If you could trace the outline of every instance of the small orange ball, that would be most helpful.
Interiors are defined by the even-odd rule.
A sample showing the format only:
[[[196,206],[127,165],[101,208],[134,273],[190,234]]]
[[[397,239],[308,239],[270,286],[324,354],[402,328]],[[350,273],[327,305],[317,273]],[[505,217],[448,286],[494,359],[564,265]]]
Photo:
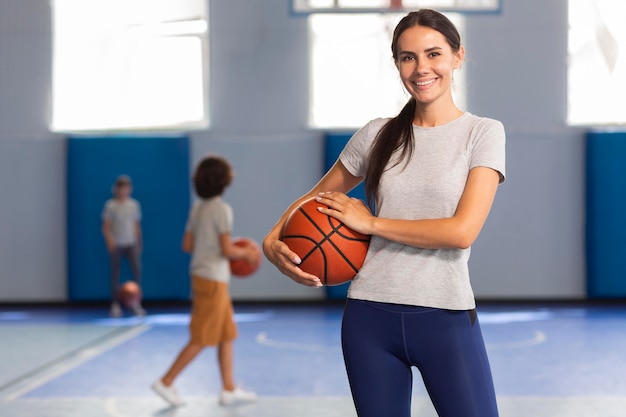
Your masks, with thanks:
[[[136,282],[132,281],[125,281],[120,287],[118,291],[119,300],[126,308],[131,308],[137,305],[141,302],[142,296],[142,291],[140,286]]]
[[[230,259],[230,266],[231,272],[235,277],[242,278],[248,277],[257,271],[260,265],[260,261],[261,257],[260,254],[261,252],[259,244],[251,238],[241,237],[233,239],[233,244],[240,247],[253,247],[259,254],[259,262],[255,264],[250,264],[244,259]]]

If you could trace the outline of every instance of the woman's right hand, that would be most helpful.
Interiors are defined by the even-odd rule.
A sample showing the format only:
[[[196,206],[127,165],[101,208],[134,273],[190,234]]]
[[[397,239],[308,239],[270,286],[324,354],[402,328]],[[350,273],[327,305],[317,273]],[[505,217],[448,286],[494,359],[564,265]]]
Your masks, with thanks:
[[[282,241],[274,235],[270,233],[263,241],[263,251],[267,259],[278,268],[280,272],[300,284],[312,287],[322,287],[323,285],[319,277],[305,272],[297,266],[302,262],[298,255],[294,252]]]

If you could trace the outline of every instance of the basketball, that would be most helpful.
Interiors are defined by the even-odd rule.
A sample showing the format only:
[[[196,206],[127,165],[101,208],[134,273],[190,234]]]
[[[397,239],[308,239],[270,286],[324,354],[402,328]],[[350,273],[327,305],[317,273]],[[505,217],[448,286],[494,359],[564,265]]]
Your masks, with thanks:
[[[132,281],[126,281],[120,286],[119,291],[119,298],[121,303],[126,307],[131,308],[137,305],[141,302],[142,296],[142,292],[140,286],[136,282]]]
[[[236,277],[243,278],[248,277],[258,270],[260,263],[261,255],[259,257],[259,263],[253,265],[249,263],[244,259],[230,259],[230,265],[231,273]],[[233,239],[233,244],[240,247],[245,247],[250,246],[254,248],[258,251],[260,255],[260,248],[258,244],[253,239],[244,237],[241,237]]]
[[[299,266],[303,271],[318,276],[324,285],[329,286],[338,285],[349,281],[357,274],[363,263],[369,246],[370,236],[355,232],[336,219],[320,212],[316,209],[322,204],[312,198],[302,203],[290,214],[285,223],[281,235],[281,240],[287,244],[291,250],[298,254],[302,261]]]

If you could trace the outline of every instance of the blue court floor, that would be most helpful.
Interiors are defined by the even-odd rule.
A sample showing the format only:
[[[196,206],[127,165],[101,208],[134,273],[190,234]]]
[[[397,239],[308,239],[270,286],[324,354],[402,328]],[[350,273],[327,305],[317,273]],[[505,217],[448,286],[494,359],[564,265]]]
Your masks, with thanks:
[[[207,349],[182,373],[176,383],[179,393],[188,403],[183,408],[170,408],[149,389],[150,384],[163,374],[187,339],[188,310],[186,306],[161,307],[147,305],[148,315],[140,320],[131,316],[110,320],[107,307],[38,307],[0,306],[0,417],[192,417],[207,416],[230,417],[314,417],[355,416],[342,361],[339,336],[342,308],[339,304],[304,304],[235,304],[239,333],[235,346],[235,371],[239,384],[258,393],[260,399],[255,404],[226,408],[218,406],[217,397],[220,387],[214,349]],[[490,359],[502,417],[626,417],[626,304],[521,303],[479,303],[479,316]],[[413,407],[413,417],[436,417],[416,371]]]

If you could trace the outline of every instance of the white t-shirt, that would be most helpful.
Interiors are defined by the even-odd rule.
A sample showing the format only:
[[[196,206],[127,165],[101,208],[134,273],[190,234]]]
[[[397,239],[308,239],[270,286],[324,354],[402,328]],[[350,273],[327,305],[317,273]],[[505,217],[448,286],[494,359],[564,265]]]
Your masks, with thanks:
[[[500,183],[505,179],[505,134],[503,125],[498,121],[466,113],[447,124],[431,128],[414,127],[415,144],[413,154],[408,164],[403,161],[384,172],[379,189],[380,197],[377,213],[380,218],[407,219],[425,219],[448,218],[453,216],[464,189],[469,172],[472,168],[480,166],[492,168],[500,173]],[[471,287],[468,266],[470,249],[421,249],[373,236],[364,265],[350,285],[348,296],[356,299],[457,310],[467,310],[475,307],[474,293]],[[389,119],[375,119],[356,132],[338,157],[350,173],[356,176],[365,177],[369,150],[377,133]]]
[[[189,274],[216,281],[229,283],[231,274],[229,260],[221,254],[220,235],[232,232],[233,220],[232,208],[218,196],[208,199],[202,199],[195,202],[191,210],[186,226],[186,231],[193,233],[194,243]]]
[[[122,200],[113,198],[106,201],[102,214],[102,219],[110,221],[112,235],[117,247],[127,247],[137,245],[137,236],[135,228],[135,224],[141,221],[141,208],[139,203],[135,199],[129,198]]]

